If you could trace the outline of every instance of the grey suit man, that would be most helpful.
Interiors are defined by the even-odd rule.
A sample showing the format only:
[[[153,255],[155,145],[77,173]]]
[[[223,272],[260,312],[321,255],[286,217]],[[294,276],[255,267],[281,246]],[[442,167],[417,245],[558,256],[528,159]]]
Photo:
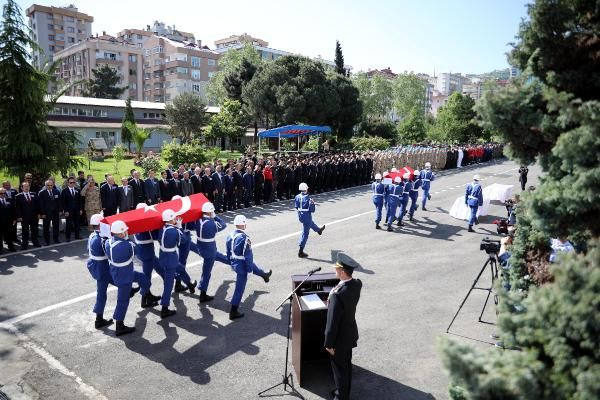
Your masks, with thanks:
[[[119,209],[119,213],[125,212],[131,210],[135,208],[134,194],[131,186],[128,185],[128,179],[124,177],[122,180],[122,186],[117,188],[117,196]]]

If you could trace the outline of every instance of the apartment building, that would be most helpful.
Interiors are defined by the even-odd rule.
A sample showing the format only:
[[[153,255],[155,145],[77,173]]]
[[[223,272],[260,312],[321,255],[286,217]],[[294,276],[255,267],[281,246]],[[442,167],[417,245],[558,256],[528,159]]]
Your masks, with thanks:
[[[206,98],[206,86],[209,80],[218,69],[218,63],[219,53],[200,46],[194,42],[176,41],[167,37],[154,35],[144,44],[143,55],[143,97],[144,101],[157,102],[170,102],[180,93],[190,92]]]
[[[128,88],[123,92],[122,99],[131,97],[135,100],[143,100],[143,88],[142,49],[128,42],[104,34],[99,37],[92,37],[58,52],[54,56],[56,60],[60,60],[59,71],[60,77],[67,82],[72,83],[79,81],[93,79],[92,70],[107,65],[114,69],[120,78],[119,86]],[[81,83],[73,86],[67,94],[73,96],[81,96],[85,84]]]
[[[89,15],[79,12],[75,6],[59,7],[45,6],[34,4],[25,11],[28,18],[28,24],[33,33],[33,39],[39,45],[39,50],[33,50],[33,64],[39,68],[43,67],[48,62],[53,62],[55,53],[84,40],[92,35],[92,27],[93,17]]]
[[[462,92],[462,87],[465,79],[466,78],[459,74],[445,73],[440,73],[436,78],[435,89],[442,94],[448,96],[455,92]]]
[[[117,34],[116,38],[121,40],[126,41],[132,44],[136,47],[142,49],[145,43],[149,38],[153,36],[153,33],[148,30],[146,30],[131,28],[133,29],[125,29],[121,31]]]

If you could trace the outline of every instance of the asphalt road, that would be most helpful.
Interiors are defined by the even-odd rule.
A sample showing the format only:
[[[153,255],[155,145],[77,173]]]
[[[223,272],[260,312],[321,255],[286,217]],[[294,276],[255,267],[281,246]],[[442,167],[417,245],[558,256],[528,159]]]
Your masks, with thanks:
[[[86,268],[85,241],[0,257],[0,390],[12,393],[14,398],[69,399],[101,398],[114,399],[257,399],[256,393],[280,381],[284,365],[287,310],[273,311],[291,288],[290,276],[321,266],[324,272],[333,270],[332,261],[339,250],[347,253],[361,265],[354,275],[363,281],[363,291],[357,312],[360,340],[354,355],[353,399],[446,399],[448,380],[437,351],[437,338],[447,336],[498,351],[488,344],[494,325],[476,322],[486,293],[474,291],[452,328],[453,335],[445,335],[445,329],[487,257],[479,248],[480,239],[496,232],[491,220],[507,215],[503,205],[492,203],[489,216],[482,217],[476,233],[467,233],[466,224],[447,215],[456,197],[464,195],[464,186],[477,171],[484,187],[493,183],[514,184],[518,194],[518,166],[510,160],[438,173],[427,211],[418,210],[415,221],[392,233],[374,230],[374,211],[367,185],[315,196],[318,205],[315,222],[328,225],[322,237],[312,233],[306,248],[309,259],[297,259],[297,244],[300,227],[291,200],[241,211],[249,218],[247,232],[252,240],[256,263],[274,271],[270,284],[251,275],[241,307],[247,317],[231,323],[228,318],[229,300],[233,291],[235,276],[227,266],[215,264],[209,290],[217,299],[199,306],[197,295],[181,294],[172,297],[178,315],[161,321],[157,309],[140,309],[139,296],[132,300],[125,323],[138,327],[136,333],[118,338],[114,336],[114,325],[105,331],[94,330],[92,313],[95,285]],[[332,385],[328,369],[313,370],[313,379],[300,391],[307,400],[327,398]],[[187,270],[194,279],[199,279],[201,258],[192,253]],[[115,307],[115,292],[111,290],[106,310],[109,317]],[[484,321],[494,322],[494,306],[486,308]],[[532,167],[528,184],[537,184],[538,167]],[[231,226],[217,237],[220,250],[224,250],[224,240]],[[160,278],[153,279],[153,293],[163,291]],[[481,285],[489,285],[489,274],[484,274]],[[224,219],[230,222],[235,214],[226,212]]]

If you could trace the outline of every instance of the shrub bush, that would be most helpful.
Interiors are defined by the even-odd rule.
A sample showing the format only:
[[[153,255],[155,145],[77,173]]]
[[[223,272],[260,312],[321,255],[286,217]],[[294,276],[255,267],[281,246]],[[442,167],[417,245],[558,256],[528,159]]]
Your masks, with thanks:
[[[183,144],[177,143],[175,140],[164,144],[161,150],[162,158],[166,161],[178,166],[184,163],[190,163],[194,162],[201,163],[207,161],[206,149],[197,141],[193,141]]]
[[[155,155],[145,157],[140,160],[140,166],[143,170],[144,177],[147,177],[150,170],[154,170],[157,174],[157,176],[160,176],[160,172],[163,168],[159,157]]]
[[[390,144],[390,140],[379,137],[355,137],[350,140],[353,150],[357,151],[376,150],[383,150],[389,148]]]

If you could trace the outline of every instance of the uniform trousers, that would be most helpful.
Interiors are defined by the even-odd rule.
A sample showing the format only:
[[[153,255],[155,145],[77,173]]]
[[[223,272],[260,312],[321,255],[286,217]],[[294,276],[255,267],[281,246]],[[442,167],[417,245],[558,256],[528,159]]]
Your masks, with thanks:
[[[235,289],[231,301],[231,305],[237,307],[241,302],[242,297],[245,289],[249,272],[246,271],[246,264],[245,262],[241,264],[232,265],[237,274],[236,279]],[[265,275],[265,272],[253,262],[251,267],[252,273],[261,277]]]
[[[382,218],[383,200],[383,196],[379,196],[378,199],[373,201],[376,211],[375,221],[377,225],[379,224]]]
[[[410,198],[411,201],[411,205],[409,211],[409,216],[412,217],[417,208],[418,196],[418,191],[411,191]]]
[[[478,205],[469,205],[470,210],[469,225],[474,225],[477,221],[477,217]]]
[[[117,286],[118,287],[117,300],[117,304],[113,315],[113,319],[117,321],[123,321],[125,317],[129,304],[132,286],[135,281],[141,288],[140,292],[142,296],[148,293],[150,289],[151,282],[143,273],[135,271],[134,274],[134,278],[132,282],[122,284]]]
[[[422,206],[422,208],[424,208],[426,207],[426,203],[428,199],[430,189],[429,188],[427,189],[423,189]]]
[[[350,398],[350,394],[352,379],[352,349],[347,350],[342,348],[335,348],[335,356],[330,356],[330,360],[335,384],[337,393],[336,398],[340,400],[347,400]]]
[[[207,291],[211,276],[212,271],[215,261],[218,261],[229,265],[230,263],[226,255],[218,252],[217,251],[216,256],[206,256],[202,255],[202,251],[197,252],[203,257],[203,261],[202,272],[201,278],[198,284],[198,288],[203,292]]]
[[[301,234],[299,242],[299,246],[300,248],[304,248],[307,242],[309,235],[311,229],[317,232],[321,229],[319,228],[312,220],[307,222],[303,222],[303,230]]]
[[[386,217],[386,221],[388,225],[391,225],[394,221],[395,216],[398,205],[398,203],[394,201],[388,201],[387,212]]]

